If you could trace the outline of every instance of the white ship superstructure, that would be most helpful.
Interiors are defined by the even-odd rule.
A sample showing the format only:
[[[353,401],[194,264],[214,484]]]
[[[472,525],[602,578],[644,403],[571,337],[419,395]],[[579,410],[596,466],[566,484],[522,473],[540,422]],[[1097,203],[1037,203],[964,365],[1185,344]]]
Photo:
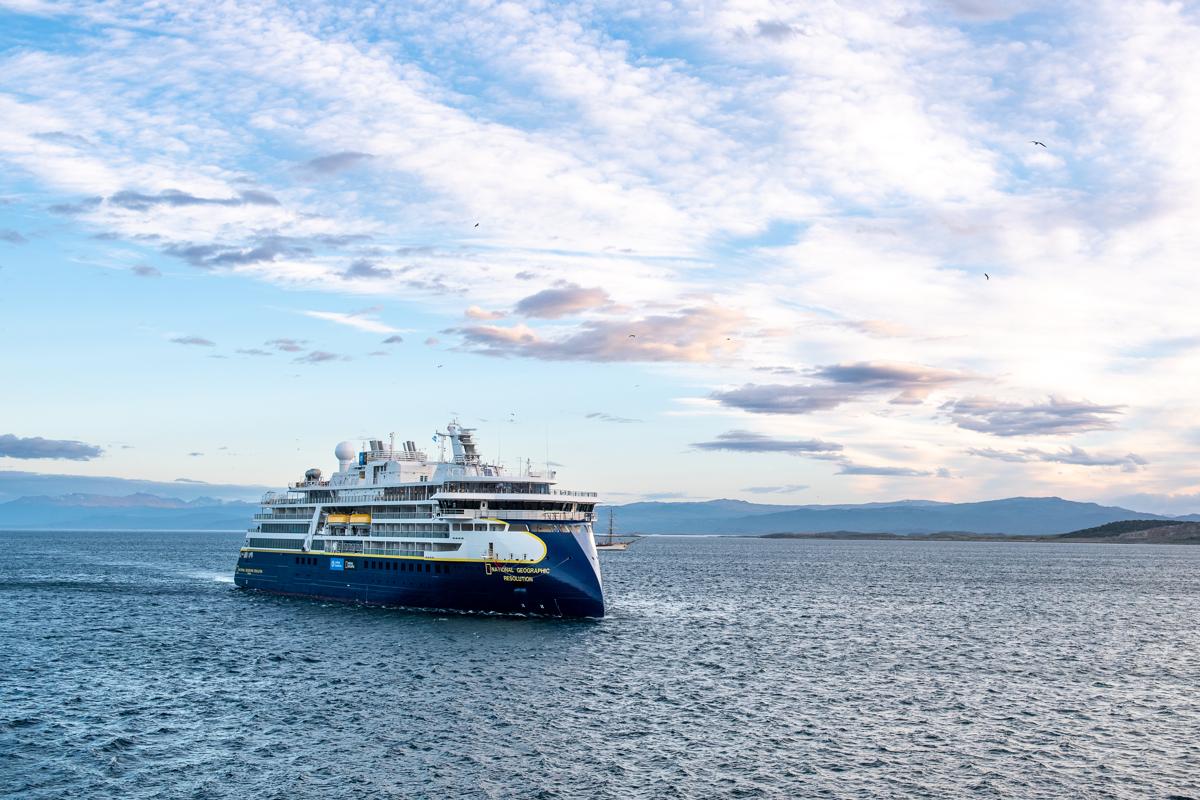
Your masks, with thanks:
[[[554,471],[539,472],[526,463],[516,476],[497,465],[483,462],[471,430],[453,422],[434,437],[442,453],[434,460],[412,442],[372,440],[362,448],[343,441],[334,450],[340,467],[327,481],[316,468],[284,491],[267,493],[246,538],[238,568],[239,584],[272,591],[406,605],[445,604],[442,590],[454,586],[475,595],[480,587],[449,579],[454,576],[498,577],[500,590],[514,593],[494,609],[568,614],[562,607],[546,608],[547,590],[560,578],[573,585],[594,583],[601,610],[599,565],[592,535],[597,493],[557,489]],[[295,566],[308,568],[315,590],[303,589],[304,575],[282,576],[273,581],[255,569],[274,557],[267,554],[292,556]],[[404,586],[403,572],[447,577],[442,586]],[[397,574],[392,581],[363,579],[370,570]],[[566,559],[555,565],[551,551]],[[332,592],[334,582],[346,584]]]

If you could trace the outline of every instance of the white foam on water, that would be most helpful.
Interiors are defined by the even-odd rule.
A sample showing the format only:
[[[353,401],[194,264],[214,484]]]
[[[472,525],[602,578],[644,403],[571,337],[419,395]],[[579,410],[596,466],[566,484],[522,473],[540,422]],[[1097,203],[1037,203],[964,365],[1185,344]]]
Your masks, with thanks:
[[[218,583],[233,584],[234,580],[233,576],[225,573],[207,572],[192,572],[187,575],[196,579],[213,581]]]

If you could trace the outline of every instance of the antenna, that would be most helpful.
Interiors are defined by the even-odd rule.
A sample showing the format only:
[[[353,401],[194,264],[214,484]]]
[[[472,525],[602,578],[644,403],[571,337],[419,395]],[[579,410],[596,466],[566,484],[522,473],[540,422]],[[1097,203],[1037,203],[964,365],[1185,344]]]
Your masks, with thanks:
[[[548,421],[546,427],[545,456],[545,474],[548,479],[550,472],[549,467],[550,459],[549,455],[550,451],[550,426]]]

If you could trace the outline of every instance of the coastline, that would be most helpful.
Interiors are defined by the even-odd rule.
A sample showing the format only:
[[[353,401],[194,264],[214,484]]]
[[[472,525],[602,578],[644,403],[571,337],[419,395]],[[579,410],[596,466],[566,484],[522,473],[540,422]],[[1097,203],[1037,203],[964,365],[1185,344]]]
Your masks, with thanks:
[[[1186,523],[1170,525],[1147,524],[1143,521],[1115,523],[1067,533],[1037,535],[985,534],[953,531],[917,534],[876,533],[845,531],[821,532],[777,532],[757,536],[766,539],[814,539],[854,541],[859,540],[1003,542],[1064,544],[1081,543],[1098,544],[1149,544],[1194,545],[1200,544],[1200,523]]]

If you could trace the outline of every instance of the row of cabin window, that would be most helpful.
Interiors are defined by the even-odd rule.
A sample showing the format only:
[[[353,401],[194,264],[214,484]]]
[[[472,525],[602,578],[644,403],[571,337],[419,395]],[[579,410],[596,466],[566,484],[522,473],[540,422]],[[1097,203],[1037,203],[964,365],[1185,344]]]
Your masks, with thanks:
[[[444,483],[440,488],[441,491],[449,493],[509,493],[532,494],[551,494],[550,485],[515,482],[461,482],[453,481]]]
[[[366,560],[362,562],[364,569],[374,569],[390,571],[416,571],[433,572],[437,574],[449,573],[450,569],[450,564],[422,563]],[[319,563],[317,557],[295,557],[295,564],[315,566]]]
[[[300,549],[303,541],[295,539],[281,539],[252,537],[248,539],[248,546],[252,547],[270,549]]]
[[[392,561],[386,561],[364,560],[362,568],[392,571],[417,571],[432,572],[440,574],[450,572],[450,565],[424,562]]]
[[[424,538],[449,538],[449,529],[445,527],[439,528],[422,527],[418,525],[376,523],[373,532],[374,536],[388,536],[403,535],[420,536]]]
[[[308,522],[300,523],[284,523],[272,521],[264,521],[259,525],[263,533],[291,533],[296,534],[303,533],[307,533],[309,526]]]

